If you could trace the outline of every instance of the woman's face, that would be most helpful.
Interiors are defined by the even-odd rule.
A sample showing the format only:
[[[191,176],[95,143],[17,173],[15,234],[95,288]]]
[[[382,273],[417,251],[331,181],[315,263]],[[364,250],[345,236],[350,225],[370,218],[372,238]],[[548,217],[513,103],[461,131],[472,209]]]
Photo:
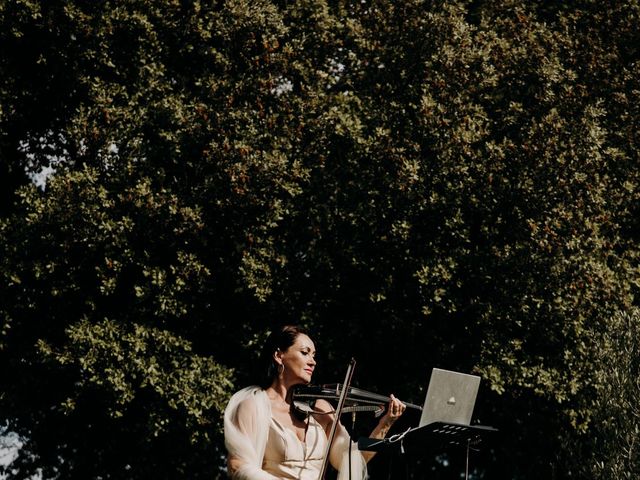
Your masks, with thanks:
[[[315,356],[316,353],[314,344],[310,338],[304,334],[299,334],[292,345],[285,351],[277,351],[275,355],[276,360],[284,366],[283,375],[284,382],[299,383],[309,383],[316,365]]]

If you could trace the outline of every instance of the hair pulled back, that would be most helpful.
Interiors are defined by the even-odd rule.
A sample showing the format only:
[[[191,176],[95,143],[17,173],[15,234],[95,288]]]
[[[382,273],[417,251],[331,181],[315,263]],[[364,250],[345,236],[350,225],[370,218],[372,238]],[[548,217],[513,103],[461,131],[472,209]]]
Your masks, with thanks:
[[[292,325],[284,325],[271,333],[265,342],[261,355],[261,363],[264,367],[264,374],[260,384],[263,389],[268,388],[278,376],[278,366],[274,358],[274,353],[279,350],[283,352],[294,344],[298,336],[302,334],[307,335],[307,331],[303,327]]]

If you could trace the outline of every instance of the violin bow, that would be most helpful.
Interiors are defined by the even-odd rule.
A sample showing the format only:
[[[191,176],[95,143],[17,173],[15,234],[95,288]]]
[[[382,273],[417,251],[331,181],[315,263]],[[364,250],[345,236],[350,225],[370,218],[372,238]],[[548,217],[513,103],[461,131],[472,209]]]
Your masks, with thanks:
[[[337,407],[335,411],[335,418],[331,428],[320,474],[319,480],[324,480],[327,468],[330,451],[340,419],[341,415],[351,382],[353,375],[353,371],[355,367],[356,361],[352,358],[347,369],[342,391],[341,391]],[[348,448],[351,448],[350,441]]]

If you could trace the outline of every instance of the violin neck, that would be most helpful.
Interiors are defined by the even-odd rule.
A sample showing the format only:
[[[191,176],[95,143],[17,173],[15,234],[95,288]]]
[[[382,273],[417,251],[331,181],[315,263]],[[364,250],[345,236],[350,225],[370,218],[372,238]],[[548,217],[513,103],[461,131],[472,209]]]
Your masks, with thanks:
[[[297,388],[294,394],[295,397],[308,399],[313,398],[324,398],[330,400],[336,400],[341,396],[343,384],[338,383],[336,384],[329,384],[313,386],[310,385]],[[352,387],[348,389],[348,394],[346,400],[349,404],[357,403],[378,405],[390,402],[390,397]],[[407,402],[403,402],[407,407],[421,411],[423,407]]]

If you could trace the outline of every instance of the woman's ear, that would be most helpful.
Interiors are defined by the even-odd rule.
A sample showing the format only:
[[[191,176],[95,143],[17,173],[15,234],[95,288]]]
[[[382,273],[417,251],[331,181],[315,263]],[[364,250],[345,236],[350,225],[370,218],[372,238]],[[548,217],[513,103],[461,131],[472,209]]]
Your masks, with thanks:
[[[273,354],[273,358],[276,363],[276,364],[281,365],[282,363],[282,356],[283,352],[278,348]]]

